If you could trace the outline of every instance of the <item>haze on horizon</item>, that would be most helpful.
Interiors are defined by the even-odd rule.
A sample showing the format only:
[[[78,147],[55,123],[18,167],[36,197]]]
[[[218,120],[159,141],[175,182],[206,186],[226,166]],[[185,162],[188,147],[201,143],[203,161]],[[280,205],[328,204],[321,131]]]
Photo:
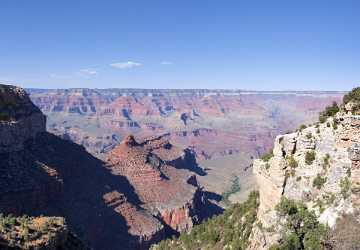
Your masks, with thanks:
[[[360,2],[355,0],[333,1],[320,0],[316,1],[305,0],[297,3],[286,1],[188,1],[105,1],[66,0],[57,2],[44,0],[32,1],[3,0],[0,4],[0,82],[17,84],[29,88],[112,88],[219,89],[274,90],[348,90],[360,83],[360,63],[358,59],[360,55]]]

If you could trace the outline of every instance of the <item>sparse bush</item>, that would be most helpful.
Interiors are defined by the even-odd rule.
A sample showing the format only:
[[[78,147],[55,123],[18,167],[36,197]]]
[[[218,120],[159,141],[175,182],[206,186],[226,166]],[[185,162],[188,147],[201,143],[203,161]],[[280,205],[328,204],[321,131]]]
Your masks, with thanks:
[[[328,153],[324,156],[323,160],[323,164],[322,165],[324,170],[326,170],[330,165],[330,156]]]
[[[228,200],[231,195],[240,191],[241,188],[240,187],[239,177],[235,175],[233,175],[231,181],[231,185],[229,189],[225,191],[222,195],[222,199],[225,203],[229,203],[229,200]]]
[[[316,155],[315,151],[311,150],[313,151],[307,151],[305,155],[305,162],[307,165],[311,165],[315,159]]]
[[[307,128],[307,126],[303,124],[301,124],[299,128],[300,132],[301,131]]]
[[[343,99],[343,103],[346,104],[350,102],[351,101],[356,102],[354,103],[359,103],[360,101],[360,87],[359,87],[352,89],[353,90],[348,93],[349,94],[344,95]]]
[[[307,209],[307,208],[303,203],[290,200],[283,197],[280,203],[276,207],[277,212],[282,216],[286,217],[286,221],[284,233],[282,236],[282,239],[279,244],[274,245],[269,248],[275,250],[280,250],[313,249],[322,249],[323,243],[327,234],[327,229],[323,224],[319,223],[316,216],[314,212]]]
[[[270,168],[270,164],[267,162],[265,165],[266,170],[268,170]]]
[[[338,126],[338,124],[336,120],[334,120],[333,123],[333,129],[336,130],[337,130]]]
[[[181,234],[180,237],[163,241],[152,247],[152,249],[196,249],[230,249],[239,250],[246,249],[248,245],[248,240],[252,231],[252,228],[256,220],[257,208],[259,204],[257,192],[251,192],[247,201],[241,204],[235,204],[225,210],[223,214],[214,217],[198,225],[194,226],[190,233],[186,234]]]
[[[322,177],[318,174],[316,178],[313,181],[313,187],[316,187],[317,189],[321,189],[325,183],[326,183],[327,179],[326,177]]]
[[[351,184],[351,183],[348,177],[345,177],[340,180],[340,184],[341,192],[340,192],[344,199],[348,198],[350,194]]]
[[[293,169],[298,167],[298,163],[293,156],[292,154],[291,156],[287,157],[287,162],[289,166]]]
[[[306,136],[306,138],[310,140],[312,138],[312,134],[309,132]]]
[[[261,160],[266,161],[264,162],[268,162],[274,155],[272,149],[270,152],[266,153],[261,156]]]
[[[322,123],[324,123],[328,117],[333,117],[338,113],[340,109],[337,103],[334,101],[331,106],[327,106],[324,111],[320,113],[319,117],[319,121]]]

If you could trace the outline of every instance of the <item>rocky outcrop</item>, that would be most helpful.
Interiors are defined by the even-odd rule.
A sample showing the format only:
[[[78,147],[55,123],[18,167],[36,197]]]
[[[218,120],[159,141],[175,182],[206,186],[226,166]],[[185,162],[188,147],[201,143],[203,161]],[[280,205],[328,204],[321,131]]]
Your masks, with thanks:
[[[200,211],[203,204],[202,192],[197,183],[195,175],[189,175],[188,171],[177,169],[176,166],[169,165],[177,159],[183,157],[185,152],[169,143],[164,137],[155,137],[147,139],[141,142],[137,142],[133,136],[128,136],[122,143],[109,153],[108,160],[108,166],[114,174],[126,176],[138,195],[142,203],[142,207],[149,211],[171,229],[178,232],[187,231],[192,228],[193,224],[199,221],[201,217]]]
[[[204,207],[203,193],[197,182],[195,175],[188,170],[186,163],[194,164],[194,159],[188,151],[176,147],[162,137],[155,136],[139,142],[130,136],[109,154],[109,160],[105,162],[93,157],[83,147],[68,140],[64,140],[45,131],[45,117],[31,102],[23,90],[10,86],[1,86],[0,97],[1,109],[5,112],[0,123],[3,129],[10,134],[0,137],[2,148],[0,152],[0,212],[6,215],[13,214],[19,218],[25,214],[34,217],[41,215],[62,217],[66,219],[67,225],[64,234],[59,233],[59,239],[47,239],[52,243],[60,241],[61,235],[74,240],[75,236],[66,229],[72,230],[94,249],[148,249],[152,243],[155,243],[177,231],[187,231],[202,217],[201,211]],[[43,244],[39,241],[39,249],[43,249]],[[55,245],[50,245],[44,249],[52,249]],[[33,248],[38,249],[35,245],[31,243]]]
[[[0,248],[5,250],[9,249],[21,249],[44,250],[70,249],[77,250],[84,250],[88,248],[72,234],[70,233],[63,217],[29,217],[25,216],[21,217],[6,216],[0,215],[0,221],[1,225],[0,230]]]
[[[23,150],[25,142],[35,137],[39,132],[45,132],[46,126],[46,121],[45,117],[37,107],[31,102],[29,97],[23,89],[11,86],[4,85],[0,85],[0,153],[5,153]]]
[[[280,217],[275,208],[280,202],[283,197],[296,201],[301,201],[311,210],[315,212],[320,222],[334,229],[338,218],[345,214],[356,214],[359,210],[359,191],[360,175],[359,167],[360,153],[359,148],[360,136],[360,120],[358,116],[353,114],[348,106],[344,106],[334,117],[329,117],[325,122],[312,125],[306,128],[302,128],[294,133],[277,136],[274,144],[273,157],[255,160],[253,170],[259,187],[260,197],[260,203],[258,217],[258,223],[263,226],[254,226],[250,249],[267,249],[280,239],[285,218]]]

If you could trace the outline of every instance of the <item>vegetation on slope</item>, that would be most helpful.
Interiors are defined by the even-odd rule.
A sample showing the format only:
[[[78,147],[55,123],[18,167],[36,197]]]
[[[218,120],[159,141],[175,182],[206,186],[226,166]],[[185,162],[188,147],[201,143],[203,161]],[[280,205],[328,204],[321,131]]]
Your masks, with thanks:
[[[30,217],[25,215],[21,216],[6,215],[0,214],[0,249],[51,249],[76,250],[85,250],[89,249],[77,236],[68,231],[64,218],[60,217],[46,217],[42,216],[38,217]]]
[[[19,247],[22,249],[30,249],[33,247],[41,245],[54,240],[60,234],[64,234],[66,231],[66,227],[64,219],[59,217],[37,217],[37,218],[25,216],[20,217],[16,217],[11,215],[4,216],[3,214],[0,214],[0,246],[15,247]]]
[[[327,234],[327,228],[322,224],[318,222],[317,217],[313,211],[308,210],[306,206],[302,203],[293,201],[283,197],[280,203],[275,207],[280,216],[285,217],[286,219],[285,229],[282,236],[280,243],[275,245],[271,246],[270,250],[319,250],[324,249],[325,242]]]
[[[153,250],[162,250],[185,249],[189,250],[202,249],[225,249],[240,250],[245,249],[248,245],[248,239],[251,233],[253,225],[256,219],[258,204],[259,206],[259,196],[257,192],[252,192],[249,196],[247,201],[241,204],[235,204],[230,207],[222,214],[214,217],[199,225],[194,226],[194,227],[189,234],[181,234],[180,237],[171,239],[165,240],[152,247]]]
[[[223,192],[222,196],[222,200],[225,204],[229,204],[230,203],[229,198],[231,195],[236,193],[240,191],[241,187],[240,186],[239,177],[233,174],[231,182],[231,186],[224,192]]]

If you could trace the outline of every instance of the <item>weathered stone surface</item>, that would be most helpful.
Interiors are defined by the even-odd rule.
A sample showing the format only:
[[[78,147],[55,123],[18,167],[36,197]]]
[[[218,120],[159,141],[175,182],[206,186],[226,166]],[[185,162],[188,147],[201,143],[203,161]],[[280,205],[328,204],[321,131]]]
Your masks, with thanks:
[[[29,140],[34,138],[38,133],[45,132],[46,126],[46,118],[36,106],[31,102],[29,97],[23,89],[11,86],[4,85],[0,85],[0,154],[5,153],[22,150],[24,147],[24,143]]]
[[[145,209],[151,211],[154,216],[158,217],[167,225],[176,231],[187,231],[192,228],[193,224],[198,221],[200,216],[199,212],[202,205],[202,192],[199,186],[198,187],[195,175],[189,176],[188,172],[176,168],[170,164],[176,162],[185,155],[184,151],[172,145],[163,137],[153,137],[141,142],[136,142],[133,136],[129,136],[122,143],[109,153],[108,159],[109,167],[113,173],[126,176],[138,195]]]
[[[313,125],[295,133],[278,136],[274,144],[274,156],[267,162],[260,160],[255,160],[253,170],[259,187],[260,201],[258,221],[263,228],[254,227],[249,249],[267,249],[279,240],[284,220],[275,212],[275,207],[283,197],[305,203],[309,209],[314,210],[319,217],[319,221],[333,228],[337,220],[342,214],[356,213],[360,208],[360,137],[360,121],[356,115],[340,111],[335,118],[329,118],[325,123]],[[306,155],[310,152],[315,152],[315,160],[306,162]],[[320,178],[324,180],[322,184],[315,185],[315,180]]]

